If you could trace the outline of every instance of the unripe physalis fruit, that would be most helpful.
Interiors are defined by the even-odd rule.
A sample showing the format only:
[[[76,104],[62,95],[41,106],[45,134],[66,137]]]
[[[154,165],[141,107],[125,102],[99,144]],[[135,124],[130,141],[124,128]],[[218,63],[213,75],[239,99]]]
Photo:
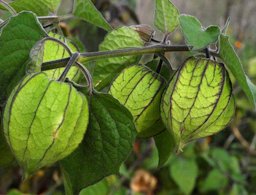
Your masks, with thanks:
[[[64,58],[70,57],[69,53],[65,49],[62,45],[51,40],[48,40],[44,42],[41,55],[42,55],[42,62],[45,63],[51,61],[58,60]],[[78,51],[76,47],[71,41],[64,37],[60,35],[52,33],[49,33],[49,36],[59,40],[67,44],[69,48],[70,48],[72,52],[76,52]],[[72,66],[68,73],[67,77],[71,80],[75,81],[79,80],[80,73],[79,69],[75,66]],[[48,76],[53,79],[58,79],[63,71],[64,71],[64,68],[56,68],[58,69],[54,69],[45,71]]]
[[[168,129],[174,136],[180,151],[184,145],[192,140],[199,138],[208,136],[216,133],[223,129],[230,121],[234,113],[235,108],[230,79],[228,73],[223,64],[218,63],[209,59],[206,59],[191,57],[180,68],[176,73],[170,83],[163,96],[161,106],[161,112],[163,121]]]
[[[154,73],[148,68],[143,66],[135,65],[124,69],[111,85],[109,93],[115,98],[129,110],[133,116],[138,134],[138,136],[142,137],[146,137],[154,135],[162,131],[164,127],[161,121],[160,112],[160,105],[161,97],[164,87],[164,81],[158,74]]]
[[[7,102],[4,112],[4,132],[8,143],[18,162],[25,170],[26,174],[30,174],[41,167],[52,164],[68,155],[75,150],[75,149],[82,140],[86,131],[88,123],[88,103],[86,97],[75,89],[70,83],[66,83],[53,80],[50,80],[45,73],[37,73],[26,77],[13,91]]]

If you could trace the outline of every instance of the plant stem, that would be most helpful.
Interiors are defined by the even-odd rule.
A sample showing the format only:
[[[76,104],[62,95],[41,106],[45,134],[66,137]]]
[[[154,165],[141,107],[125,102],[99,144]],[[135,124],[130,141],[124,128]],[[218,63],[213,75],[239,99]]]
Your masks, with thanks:
[[[89,95],[92,95],[93,93],[93,81],[90,73],[87,68],[80,63],[78,62],[76,62],[77,67],[78,67],[84,76],[87,82],[88,87],[89,91]]]
[[[74,53],[70,58],[63,72],[59,78],[58,81],[60,81],[64,82],[65,79],[72,65],[76,62],[79,57],[79,53]]]
[[[58,21],[61,21],[66,20],[75,17],[73,15],[69,14],[68,15],[62,16],[55,16],[57,15],[49,16],[42,16],[36,17],[41,21],[46,21],[51,20],[60,22]]]
[[[8,10],[12,15],[16,15],[17,13],[8,3],[3,0],[0,0],[0,4],[2,4],[4,8]]]
[[[153,45],[144,47],[128,48],[119,50],[105,51],[95,52],[91,52],[81,53],[81,57],[85,57],[84,61],[92,61],[100,59],[115,57],[125,56],[136,55],[150,54],[155,53],[169,52],[188,51],[192,49],[193,48],[185,45],[182,45],[172,46],[161,44],[155,44],[157,45]]]
[[[85,62],[94,61],[100,59],[104,59],[113,57],[128,56],[134,55],[134,56],[138,55],[149,54],[157,53],[170,52],[186,52],[191,50],[192,48],[191,46],[183,45],[173,45],[155,44],[157,45],[152,45],[143,47],[125,48],[125,49],[106,51],[90,52],[80,53],[80,62]],[[47,70],[65,67],[70,58],[68,57],[69,58],[64,58],[62,59],[44,63],[42,65],[42,70]],[[212,56],[218,56],[217,52],[209,51]],[[204,50],[201,50],[197,52],[204,52]]]

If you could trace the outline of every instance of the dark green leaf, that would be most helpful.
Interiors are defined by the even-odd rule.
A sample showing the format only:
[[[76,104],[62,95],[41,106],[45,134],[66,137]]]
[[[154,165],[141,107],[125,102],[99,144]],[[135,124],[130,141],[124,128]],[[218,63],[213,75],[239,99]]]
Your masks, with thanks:
[[[165,32],[165,33],[174,31],[176,27],[177,27],[179,23],[178,19],[179,13],[178,9],[174,6],[170,0],[155,0],[156,7],[155,10],[155,16],[154,23],[157,28],[163,32]]]
[[[94,73],[93,74],[95,85],[97,89],[101,89],[110,83],[117,74],[128,65],[132,65],[138,62],[138,56],[125,56],[121,57],[117,57],[99,60],[98,60],[94,69]],[[137,32],[131,28],[127,27],[121,27],[121,28],[114,30],[107,35],[104,40],[99,47],[99,51],[104,51],[120,49],[132,47],[140,47],[144,45],[144,43]]]
[[[37,41],[38,41],[47,35],[33,13],[29,12],[22,12],[19,14],[11,18],[8,23],[2,30],[0,37],[0,84],[1,82],[0,89],[1,93],[0,98],[0,102],[3,102],[8,96],[10,92],[17,83],[26,73],[26,66],[29,60],[29,55],[30,51]]]
[[[166,130],[154,137],[157,149],[158,150],[159,160],[158,166],[163,166],[170,156],[174,151],[175,147],[175,141],[173,137],[172,138],[171,134]]]
[[[193,46],[193,50],[204,48],[208,46],[210,44],[216,42],[220,34],[220,30],[218,26],[210,26],[205,29],[206,28],[203,28],[199,20],[193,16],[187,15],[180,15],[179,19],[180,23],[180,26],[185,37],[186,41],[189,45]]]
[[[170,171],[172,177],[176,184],[179,186],[180,190],[186,194],[190,194],[192,191],[195,185],[196,179],[198,175],[198,168],[195,160],[191,159],[187,159],[177,158],[175,160],[171,162]]]
[[[66,194],[77,194],[82,188],[95,183],[106,176],[117,173],[122,163],[127,157],[132,150],[132,146],[136,136],[136,130],[133,122],[133,118],[129,111],[110,95],[102,94],[96,94],[91,98],[90,107],[90,118],[89,129],[88,129],[83,142],[75,152],[61,162],[62,169],[65,179]]]
[[[0,125],[0,167],[4,167],[4,168],[12,165],[15,160],[13,155],[12,154],[10,149],[5,139],[1,123]],[[0,115],[1,117],[1,112]]]
[[[220,37],[220,49],[219,53],[221,58],[229,69],[236,79],[238,83],[252,104],[256,107],[256,87],[246,75],[243,69],[242,63],[241,62],[239,58],[234,49],[229,41],[229,37],[225,35],[222,34]]]
[[[101,14],[90,0],[75,0],[75,3],[73,13],[75,16],[81,19],[91,23],[106,30],[106,31],[110,31],[112,28],[110,25]]]
[[[55,12],[60,4],[61,0],[16,0],[13,2],[9,4],[18,12],[25,10],[28,11],[32,11],[39,16],[46,16],[50,14]]]

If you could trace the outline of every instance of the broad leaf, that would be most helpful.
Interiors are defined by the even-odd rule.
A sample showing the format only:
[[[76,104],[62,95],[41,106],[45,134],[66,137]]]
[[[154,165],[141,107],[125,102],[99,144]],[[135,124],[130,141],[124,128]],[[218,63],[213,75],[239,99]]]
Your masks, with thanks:
[[[236,79],[238,83],[250,101],[254,106],[254,109],[256,106],[256,87],[252,82],[246,75],[243,69],[242,63],[241,62],[239,58],[234,49],[229,41],[229,40],[228,36],[222,34],[220,37],[220,49],[219,53],[221,58],[224,62],[225,64],[231,72]]]
[[[206,28],[203,28],[199,20],[193,16],[187,15],[180,15],[179,20],[181,29],[188,44],[189,45],[193,46],[193,50],[205,48],[206,47],[210,44],[216,42],[220,34],[220,30],[218,26],[210,26],[205,29]]]
[[[8,166],[11,166],[13,162],[15,162],[13,154],[11,152],[10,148],[7,143],[5,139],[4,134],[2,127],[2,125],[0,122],[0,167],[4,167],[4,168]],[[1,112],[0,115],[1,117]]]
[[[120,167],[123,161],[125,161],[132,149],[132,146],[136,136],[136,130],[133,122],[133,118],[129,111],[110,95],[102,94],[96,94],[91,98],[90,107],[90,121],[88,129],[83,142],[75,152],[61,162],[61,165],[65,180],[66,194],[77,194],[81,189],[93,184],[105,177],[112,174],[118,173]]]
[[[0,102],[6,99],[8,95],[13,88],[18,82],[26,73],[26,66],[29,60],[29,54],[31,50],[35,43],[47,35],[33,13],[29,12],[23,12],[11,18],[8,23],[2,30],[0,37],[0,84],[1,82],[0,89],[1,92],[0,97]]]
[[[176,184],[178,185],[182,192],[183,192],[186,194],[190,194],[192,191],[195,185],[196,179],[198,175],[198,168],[195,160],[191,159],[176,158],[175,160],[171,162],[170,171],[172,177]]]
[[[175,146],[175,141],[173,137],[169,132],[169,131],[166,130],[162,132],[154,137],[155,142],[158,152],[159,158],[159,162],[158,166],[160,167],[164,165],[169,158],[170,156],[174,151],[176,144]]]
[[[219,190],[227,185],[228,181],[228,180],[225,176],[221,171],[217,169],[213,169],[213,170],[209,172],[206,178],[202,183],[200,189],[201,192],[205,192],[213,190],[219,191]]]
[[[106,31],[110,31],[112,28],[102,15],[97,9],[91,1],[92,0],[75,0],[75,3],[73,12],[74,16],[91,23],[106,30]]]
[[[128,65],[132,65],[136,63],[140,57],[136,56],[124,56],[122,57],[117,57],[98,60],[94,69],[93,77],[94,77],[95,86],[99,89],[100,89],[104,87],[111,82],[114,77],[123,69]],[[114,50],[132,47],[140,47],[144,45],[144,43],[137,32],[131,28],[127,27],[121,27],[121,28],[114,30],[107,35],[104,40],[99,47],[100,52],[101,51],[105,51]]]
[[[178,18],[179,14],[179,10],[174,6],[170,0],[155,0],[156,7],[155,8],[155,12],[154,25],[160,30],[165,33],[174,31],[176,27],[177,27],[179,23]]]
[[[81,191],[79,194],[80,195],[101,195],[108,194],[109,190],[109,185],[106,179],[105,179],[101,181],[82,190]]]
[[[25,10],[28,11],[32,11],[35,13],[40,16],[46,16],[50,14],[55,12],[60,4],[61,0],[16,0],[13,2],[9,4],[18,12]]]

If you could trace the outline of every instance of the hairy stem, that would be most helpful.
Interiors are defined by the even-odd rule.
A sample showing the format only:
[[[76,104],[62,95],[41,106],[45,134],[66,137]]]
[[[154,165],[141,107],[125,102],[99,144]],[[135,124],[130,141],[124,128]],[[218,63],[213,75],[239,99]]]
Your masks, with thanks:
[[[90,52],[80,53],[80,62],[84,62],[95,61],[99,59],[104,59],[113,57],[128,56],[134,55],[134,56],[138,55],[149,54],[157,53],[170,52],[186,52],[191,50],[192,48],[191,46],[181,45],[173,45],[155,44],[157,45],[153,45],[142,47],[128,48],[117,50],[106,51]],[[67,63],[69,60],[69,58],[64,58],[62,59],[44,63],[42,65],[42,70],[47,70],[65,67]],[[212,56],[218,56],[217,52],[209,51]],[[201,50],[197,52],[204,52],[204,50]]]
[[[0,4],[13,15],[16,15],[17,13],[8,3],[3,0],[0,0]]]

